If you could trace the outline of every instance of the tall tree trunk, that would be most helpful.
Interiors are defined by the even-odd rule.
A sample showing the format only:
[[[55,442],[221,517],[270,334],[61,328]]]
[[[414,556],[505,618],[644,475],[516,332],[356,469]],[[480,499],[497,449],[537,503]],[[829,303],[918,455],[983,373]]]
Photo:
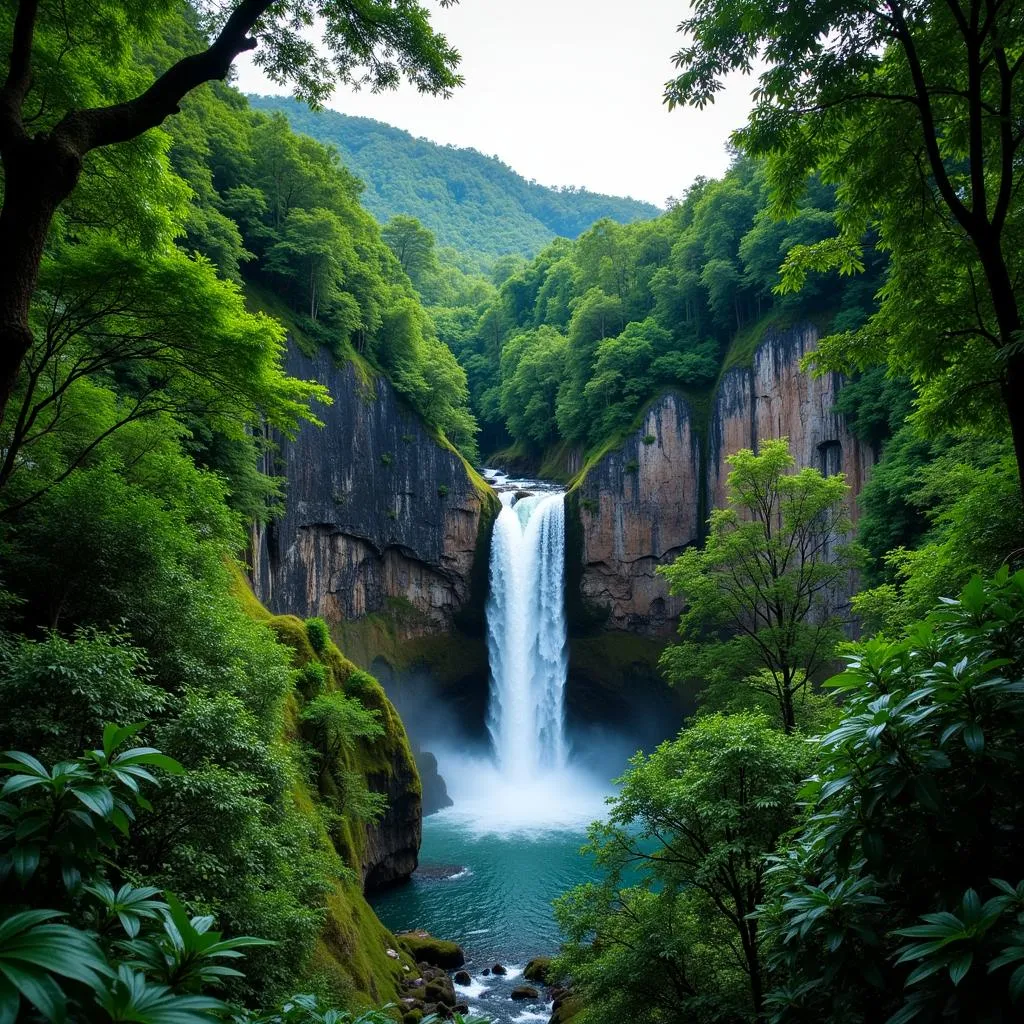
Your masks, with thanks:
[[[1000,353],[1006,353],[1004,374],[1000,390],[1007,411],[1015,453],[1021,490],[1024,495],[1024,350],[1024,334],[1020,309],[1007,263],[1003,256],[998,235],[990,230],[974,238],[992,300],[1001,344]]]
[[[35,291],[46,238],[56,209],[75,187],[81,170],[81,160],[73,151],[59,147],[46,137],[22,140],[4,153],[5,192],[0,217],[0,423],[17,384],[21,363],[34,340],[29,321],[30,304]]]

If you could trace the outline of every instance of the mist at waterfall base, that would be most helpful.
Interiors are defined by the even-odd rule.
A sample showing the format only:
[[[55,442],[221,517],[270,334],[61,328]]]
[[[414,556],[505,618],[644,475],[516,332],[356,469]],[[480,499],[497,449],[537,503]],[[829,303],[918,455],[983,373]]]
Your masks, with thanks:
[[[557,952],[560,942],[551,902],[573,886],[596,876],[592,860],[580,853],[588,823],[604,815],[612,778],[620,773],[634,748],[627,739],[601,745],[607,762],[575,749],[565,727],[567,652],[564,583],[565,537],[564,494],[534,481],[516,481],[501,490],[502,509],[494,525],[490,559],[490,595],[486,611],[490,676],[486,750],[430,740],[454,805],[425,818],[419,868],[408,884],[378,894],[372,902],[381,919],[394,930],[420,928],[463,945],[474,984],[456,991],[475,1011],[501,1022],[548,1019],[543,1002],[513,1003],[508,996],[530,957]],[[510,970],[506,977],[483,976],[482,969],[500,962]]]

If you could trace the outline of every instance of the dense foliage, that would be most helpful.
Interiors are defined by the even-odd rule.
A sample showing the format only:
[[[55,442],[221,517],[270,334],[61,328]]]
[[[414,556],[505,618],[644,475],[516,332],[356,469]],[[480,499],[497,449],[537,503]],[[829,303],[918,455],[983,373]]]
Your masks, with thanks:
[[[225,976],[227,997],[246,1006],[271,1007],[300,985],[335,1006],[357,1007],[395,996],[403,964],[384,955],[392,941],[362,898],[361,871],[368,827],[382,814],[381,763],[408,774],[413,799],[418,783],[403,727],[374,679],[357,675],[318,623],[270,617],[249,594],[239,561],[253,523],[275,514],[282,485],[260,471],[271,433],[287,435],[314,421],[325,390],[285,372],[285,332],[392,377],[397,390],[435,428],[472,447],[464,374],[435,334],[411,284],[358,199],[360,185],[325,147],[293,134],[284,121],[253,114],[238,94],[219,84],[190,93],[164,129],[91,152],[42,245],[29,316],[31,339],[0,428],[0,747],[28,751],[63,779],[110,722],[146,722],[145,740],[183,768],[163,781],[158,804],[116,804],[101,831],[109,887],[174,892],[183,910],[168,898],[145,920],[209,938],[212,916],[230,933],[256,935],[245,977]],[[111,103],[145,87],[159,70],[206,43],[194,10],[186,5],[67,5],[45,7],[36,26],[33,74],[26,93],[42,140],[72,103]],[[75,925],[94,930],[98,906],[86,895],[57,896],[50,882],[55,857],[90,849],[77,834],[58,849],[35,843],[28,813],[4,836],[27,841],[7,862],[6,884],[46,877],[46,898],[27,891],[4,901],[29,913],[3,934],[24,945],[55,927],[52,911],[73,914]],[[148,951],[131,967],[104,949],[118,979],[89,1003],[89,1018],[150,1020],[134,1003],[162,981]],[[343,1020],[338,1012],[294,1005],[278,1019]],[[10,217],[15,162],[3,146],[5,219]],[[37,783],[16,783],[4,813],[31,795]],[[0,15],[4,52],[11,51],[12,7]],[[71,940],[82,957],[96,953],[96,936]],[[61,796],[90,807],[90,784]],[[31,991],[55,998],[52,983],[42,980]],[[214,1004],[192,992],[196,1014]],[[129,837],[114,836],[138,810]],[[412,14],[418,7],[371,4]]]
[[[570,940],[556,967],[572,976],[583,999],[582,1023],[628,1018],[640,1021],[860,1021],[1017,1020],[1024,1000],[1024,882],[1020,877],[1024,823],[1021,774],[1024,765],[1024,575],[1002,570],[988,586],[975,576],[957,601],[948,600],[896,640],[876,638],[851,646],[846,670],[825,684],[843,698],[823,736],[788,735],[752,712],[705,714],[649,757],[634,757],[607,823],[593,826],[590,841],[604,878],[563,896],[557,915]]]
[[[434,310],[438,329],[467,371],[474,411],[482,428],[485,450],[511,441],[535,453],[559,441],[596,447],[630,427],[644,403],[664,388],[675,387],[701,394],[709,391],[725,363],[745,360],[767,326],[807,322],[853,328],[870,313],[879,269],[839,284],[824,277],[808,281],[798,295],[778,296],[779,266],[792,246],[835,236],[833,191],[815,186],[788,221],[775,221],[770,213],[763,166],[739,157],[721,181],[698,180],[680,201],[658,219],[623,226],[605,218],[573,242],[557,239],[528,264],[509,264],[494,276],[499,293],[487,302]]]
[[[655,217],[659,208],[645,202],[593,193],[583,188],[551,188],[526,180],[497,158],[473,150],[439,145],[369,118],[354,117],[328,110],[313,112],[303,104],[280,97],[249,97],[255,110],[283,112],[295,129],[336,148],[347,166],[366,183],[365,207],[383,222],[397,215],[413,216],[437,235],[440,245],[453,248],[479,265],[513,252],[532,257],[556,236],[575,238],[599,219],[608,218],[622,223]]]
[[[1021,346],[1021,133],[1018,126],[1024,109],[1020,59],[1024,30],[1016,5],[973,0],[906,0],[878,5],[849,2],[765,6],[757,0],[711,0],[696,6],[680,27],[688,41],[674,58],[680,74],[667,85],[667,101],[704,106],[722,86],[726,73],[737,69],[750,73],[759,60],[755,104],[747,125],[734,136],[746,153],[767,155],[773,208],[792,212],[811,174],[837,186],[839,235],[834,239],[796,247],[786,258],[785,284],[798,288],[809,270],[837,269],[848,274],[862,265],[866,232],[887,252],[889,269],[878,310],[860,331],[838,333],[821,347],[824,365],[845,370],[882,363],[916,381],[920,416],[933,424],[1011,426],[1019,473],[1024,476],[1024,350]]]
[[[229,1005],[216,990],[246,977],[236,966],[245,955],[239,950],[274,945],[264,939],[248,936],[222,938],[211,915],[191,916],[175,895],[152,886],[135,884],[118,853],[129,840],[136,813],[155,810],[144,789],[159,801],[157,773],[183,774],[182,766],[153,747],[125,747],[146,725],[119,726],[106,724],[101,746],[48,767],[31,754],[10,750],[0,768],[6,775],[0,795],[0,880],[5,904],[0,919],[0,1015],[4,1020],[41,1019],[58,1024],[66,1019],[134,1021],[140,1024],[204,1024],[229,1018],[238,1022],[294,1022],[298,1024],[390,1024],[392,1018],[383,1010],[354,1015],[320,1007],[314,995],[295,995],[269,1014]],[[434,1024],[440,1019],[432,1014],[423,1021]],[[475,1024],[456,1015],[457,1024]]]

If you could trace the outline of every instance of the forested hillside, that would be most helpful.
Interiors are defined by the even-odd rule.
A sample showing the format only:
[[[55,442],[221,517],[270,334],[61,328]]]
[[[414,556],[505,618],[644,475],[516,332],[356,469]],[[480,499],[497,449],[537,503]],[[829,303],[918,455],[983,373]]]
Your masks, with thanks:
[[[249,101],[258,110],[283,112],[294,128],[336,148],[346,166],[367,185],[362,202],[382,223],[397,214],[415,217],[436,235],[439,244],[474,258],[517,253],[532,256],[555,236],[574,238],[596,221],[605,217],[623,223],[655,217],[659,209],[643,201],[593,193],[581,188],[551,188],[528,181],[498,159],[473,150],[439,145],[372,119],[353,117],[329,110],[314,112],[304,105],[282,97],[254,96]]]
[[[562,441],[592,449],[612,440],[631,424],[646,401],[668,386],[706,395],[726,361],[746,358],[768,326],[812,320],[840,331],[856,328],[869,317],[880,280],[880,256],[863,274],[846,279],[815,274],[797,294],[776,295],[780,265],[792,246],[817,242],[834,234],[833,191],[819,183],[810,190],[793,217],[779,222],[770,213],[763,167],[758,162],[740,158],[723,179],[697,182],[677,205],[658,218],[631,225],[602,220],[574,242],[557,239],[528,264],[512,269],[494,297],[476,306],[434,308],[434,315],[443,336],[468,372],[475,413],[491,449],[502,443],[503,431],[523,451],[537,455]]]

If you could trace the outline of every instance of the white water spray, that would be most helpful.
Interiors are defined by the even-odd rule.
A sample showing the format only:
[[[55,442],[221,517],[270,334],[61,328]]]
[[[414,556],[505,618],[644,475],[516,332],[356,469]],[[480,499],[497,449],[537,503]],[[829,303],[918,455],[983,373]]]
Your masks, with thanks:
[[[564,597],[565,542],[564,494],[532,495],[515,502],[511,491],[500,494],[503,507],[495,523],[490,556],[490,596],[487,608],[488,642],[491,682],[488,724],[499,769],[509,781],[528,782],[544,772],[564,770],[567,757],[564,716],[564,694],[567,670],[567,648]]]

